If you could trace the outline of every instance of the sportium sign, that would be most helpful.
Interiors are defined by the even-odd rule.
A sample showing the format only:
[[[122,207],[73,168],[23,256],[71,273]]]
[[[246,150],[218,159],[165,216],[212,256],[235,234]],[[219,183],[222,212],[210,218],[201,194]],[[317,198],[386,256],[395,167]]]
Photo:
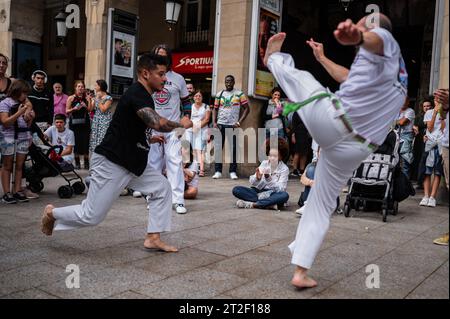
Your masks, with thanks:
[[[173,70],[178,73],[185,74],[212,74],[213,70],[213,51],[204,51],[200,52],[173,53]]]

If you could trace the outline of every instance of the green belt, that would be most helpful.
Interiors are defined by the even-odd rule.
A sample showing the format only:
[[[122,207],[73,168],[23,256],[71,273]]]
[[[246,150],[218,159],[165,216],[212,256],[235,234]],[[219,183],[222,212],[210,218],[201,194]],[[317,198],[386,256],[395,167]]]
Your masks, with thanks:
[[[283,115],[286,116],[290,114],[299,110],[305,106],[315,101],[325,98],[330,98],[334,107],[338,111],[342,109],[342,105],[339,99],[330,93],[320,93],[320,94],[313,96],[306,100],[302,102],[296,103],[287,103],[284,107]],[[361,135],[357,134],[353,136],[357,141],[363,144],[367,144],[367,145],[370,150],[374,151],[380,146],[373,143],[366,143],[369,141]],[[344,115],[339,116],[344,125],[349,132],[350,133],[354,133],[354,130],[352,126],[350,121],[346,115],[347,114],[342,114]]]

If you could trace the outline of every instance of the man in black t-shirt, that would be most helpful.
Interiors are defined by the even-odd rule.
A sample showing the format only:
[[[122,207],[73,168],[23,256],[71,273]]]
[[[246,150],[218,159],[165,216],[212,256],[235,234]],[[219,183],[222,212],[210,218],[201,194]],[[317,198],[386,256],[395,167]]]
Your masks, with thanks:
[[[148,249],[158,249],[167,252],[176,252],[177,248],[168,245],[161,241],[159,233],[170,231],[172,194],[169,182],[162,176],[161,172],[153,171],[147,167],[148,156],[151,143],[165,142],[160,139],[150,139],[152,129],[162,132],[170,132],[176,129],[186,129],[192,127],[192,123],[188,118],[184,118],[178,123],[173,122],[159,116],[155,111],[152,93],[163,88],[166,80],[167,63],[165,58],[151,54],[146,54],[141,57],[138,63],[138,82],[132,85],[120,99],[115,113],[102,143],[96,148],[91,160],[91,180],[87,197],[81,205],[59,208],[49,205],[45,208],[42,220],[42,232],[48,236],[52,235],[53,230],[68,230],[97,225],[104,220],[114,201],[119,197],[122,190],[127,186],[148,196],[149,202],[149,222],[144,247]]]

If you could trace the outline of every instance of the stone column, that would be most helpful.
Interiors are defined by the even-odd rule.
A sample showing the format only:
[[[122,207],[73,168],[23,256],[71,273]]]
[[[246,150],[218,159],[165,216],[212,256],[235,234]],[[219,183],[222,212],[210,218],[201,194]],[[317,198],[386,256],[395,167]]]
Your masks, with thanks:
[[[86,87],[93,87],[97,79],[105,79],[106,75],[106,71],[107,55],[106,56],[107,36],[108,9],[106,0],[102,0],[96,1],[86,0],[86,15],[87,19],[86,32],[86,44],[85,67],[85,81]]]
[[[443,25],[442,44],[440,62],[440,73],[439,88],[449,88],[449,0],[445,0],[445,11]],[[445,180],[446,179],[442,178],[442,182],[437,196],[439,201],[444,203],[448,205],[449,201],[448,192],[445,184]],[[445,163],[445,165],[449,165],[449,163]]]
[[[224,87],[224,77],[230,74],[234,76],[236,81],[236,88],[243,90],[244,93],[248,93],[249,68],[252,9],[252,0],[239,1],[235,0],[221,0],[220,36],[219,43],[218,69],[217,91],[220,92]],[[242,125],[243,129],[253,128],[256,133],[259,126],[260,128],[260,110],[262,106],[262,101],[253,99],[250,99],[250,113],[248,117]],[[251,143],[245,142],[245,145],[239,145],[240,151],[245,153],[245,163],[238,165],[238,173],[243,177],[253,174],[258,163],[248,163],[247,153],[251,147],[250,151],[257,152],[257,143],[253,142]],[[223,173],[227,174],[228,165],[224,165],[224,169]]]
[[[0,52],[5,55],[11,59],[12,55],[12,33],[10,30],[10,23],[11,9],[10,11],[11,4],[11,0],[0,0]],[[8,70],[8,75],[12,74],[10,68]]]

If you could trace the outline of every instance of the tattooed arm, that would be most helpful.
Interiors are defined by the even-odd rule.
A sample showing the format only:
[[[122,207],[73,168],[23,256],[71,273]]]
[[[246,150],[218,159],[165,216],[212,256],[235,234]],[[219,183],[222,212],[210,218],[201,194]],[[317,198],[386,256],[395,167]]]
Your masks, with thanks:
[[[153,109],[147,107],[139,110],[137,114],[148,127],[157,131],[162,132],[171,132],[178,128],[188,128],[192,126],[192,122],[188,120],[189,121],[181,121],[181,123],[172,122],[158,115]]]

